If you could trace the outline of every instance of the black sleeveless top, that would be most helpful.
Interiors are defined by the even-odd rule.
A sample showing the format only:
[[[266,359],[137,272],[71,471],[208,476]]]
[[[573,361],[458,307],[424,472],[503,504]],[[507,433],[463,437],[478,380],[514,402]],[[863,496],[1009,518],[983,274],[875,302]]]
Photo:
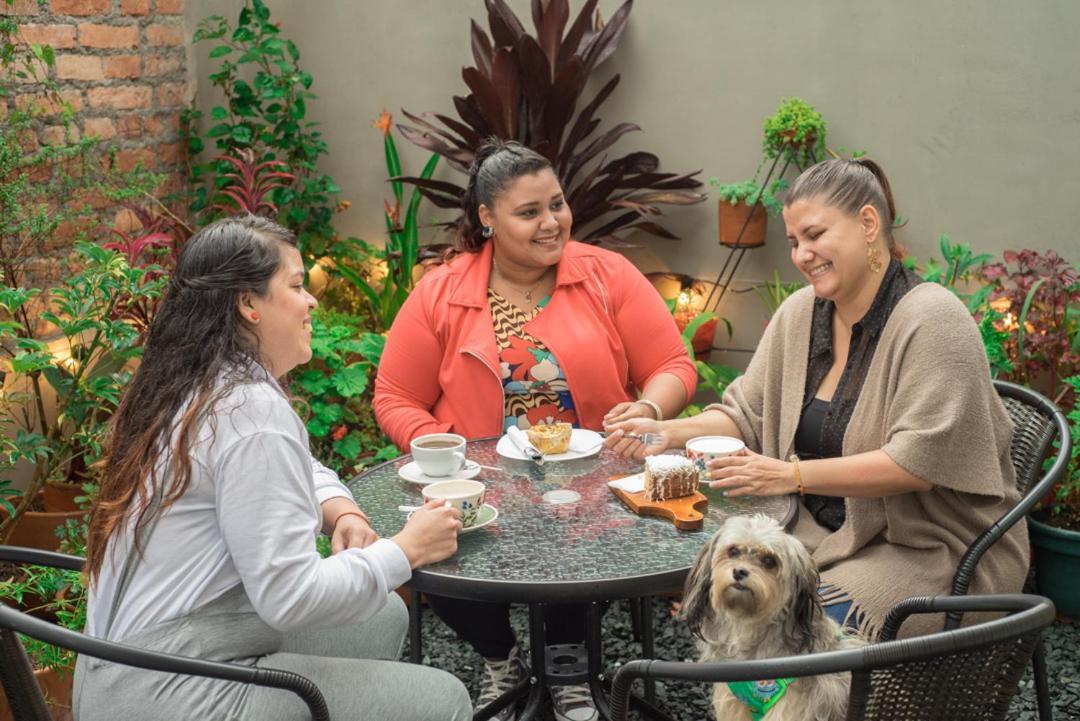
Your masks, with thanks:
[[[875,298],[865,316],[853,326],[847,361],[831,402],[815,398],[817,391],[834,362],[832,347],[832,323],[835,306],[832,301],[816,297],[813,311],[811,337],[803,405],[795,437],[795,451],[800,459],[832,458],[843,456],[843,439],[868,371],[882,331],[892,311],[907,292],[923,281],[895,259],[891,259]],[[835,531],[844,523],[845,508],[843,498],[806,494],[804,504],[820,525]]]

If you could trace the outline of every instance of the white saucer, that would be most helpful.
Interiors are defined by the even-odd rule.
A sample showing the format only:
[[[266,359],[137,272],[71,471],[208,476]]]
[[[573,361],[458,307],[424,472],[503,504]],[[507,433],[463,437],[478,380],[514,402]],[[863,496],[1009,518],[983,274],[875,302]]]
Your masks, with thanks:
[[[499,514],[497,509],[489,504],[485,503],[478,512],[478,522],[467,528],[463,528],[459,533],[459,535],[477,530],[486,526],[498,519]],[[406,518],[411,518],[414,512],[410,512]]]
[[[544,460],[553,462],[579,459],[594,456],[602,450],[603,437],[593,430],[574,428],[572,432],[570,446],[570,450],[564,453],[551,455],[544,455]],[[496,448],[497,452],[504,457],[519,460],[529,460],[506,434],[499,439]],[[576,448],[585,450],[574,450]]]
[[[398,469],[399,476],[408,481],[422,485],[454,479],[471,479],[478,475],[482,469],[475,461],[467,460],[464,468],[459,472],[442,477],[427,476],[421,471],[417,462],[411,461]]]

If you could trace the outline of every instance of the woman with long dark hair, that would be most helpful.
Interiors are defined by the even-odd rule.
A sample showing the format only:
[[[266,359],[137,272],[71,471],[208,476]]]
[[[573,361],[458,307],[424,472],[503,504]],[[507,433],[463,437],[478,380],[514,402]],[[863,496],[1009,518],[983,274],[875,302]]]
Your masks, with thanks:
[[[416,513],[393,539],[379,539],[336,475],[311,457],[305,430],[277,379],[311,358],[311,312],[317,301],[304,290],[304,268],[292,233],[266,219],[250,216],[220,221],[200,231],[185,246],[150,332],[141,364],[115,416],[110,450],[90,522],[86,561],[91,583],[86,633],[162,652],[295,671],[317,683],[336,719],[465,719],[469,714],[468,696],[460,682],[442,671],[397,662],[407,623],[403,605],[393,589],[408,580],[412,568],[446,558],[456,550],[459,512],[433,502]],[[278,690],[128,668],[81,656],[76,669],[75,711],[80,719],[177,718],[304,719],[308,711],[298,698]],[[332,536],[333,556],[321,560],[314,545],[320,529]]]

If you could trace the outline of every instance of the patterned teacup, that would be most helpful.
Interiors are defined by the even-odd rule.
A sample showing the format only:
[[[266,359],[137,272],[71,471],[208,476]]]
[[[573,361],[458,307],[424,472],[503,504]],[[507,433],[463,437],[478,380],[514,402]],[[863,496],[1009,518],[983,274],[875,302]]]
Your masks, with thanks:
[[[710,460],[723,457],[737,453],[745,447],[744,442],[734,437],[722,436],[700,436],[690,440],[685,444],[686,454],[698,467],[701,481],[705,483],[708,479],[708,471],[707,464]]]
[[[434,499],[444,500],[461,511],[463,527],[470,527],[475,523],[480,508],[484,501],[485,486],[482,482],[470,480],[457,479],[432,483],[423,488],[422,493],[426,501]]]

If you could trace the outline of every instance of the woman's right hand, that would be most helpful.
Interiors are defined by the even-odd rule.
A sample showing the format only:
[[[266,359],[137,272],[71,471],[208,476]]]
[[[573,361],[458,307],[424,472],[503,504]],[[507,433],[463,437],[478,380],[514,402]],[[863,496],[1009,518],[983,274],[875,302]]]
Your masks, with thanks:
[[[616,454],[621,456],[640,460],[646,456],[661,453],[673,445],[670,432],[666,430],[663,422],[644,418],[636,418],[605,426],[608,436],[604,443],[604,447]],[[653,434],[657,440],[646,447],[639,438],[646,433]],[[636,438],[626,437],[632,433]]]
[[[440,499],[434,499],[425,503],[421,508],[414,512],[400,532],[390,539],[401,547],[413,569],[443,560],[457,552],[457,534],[462,529],[461,512]]]

